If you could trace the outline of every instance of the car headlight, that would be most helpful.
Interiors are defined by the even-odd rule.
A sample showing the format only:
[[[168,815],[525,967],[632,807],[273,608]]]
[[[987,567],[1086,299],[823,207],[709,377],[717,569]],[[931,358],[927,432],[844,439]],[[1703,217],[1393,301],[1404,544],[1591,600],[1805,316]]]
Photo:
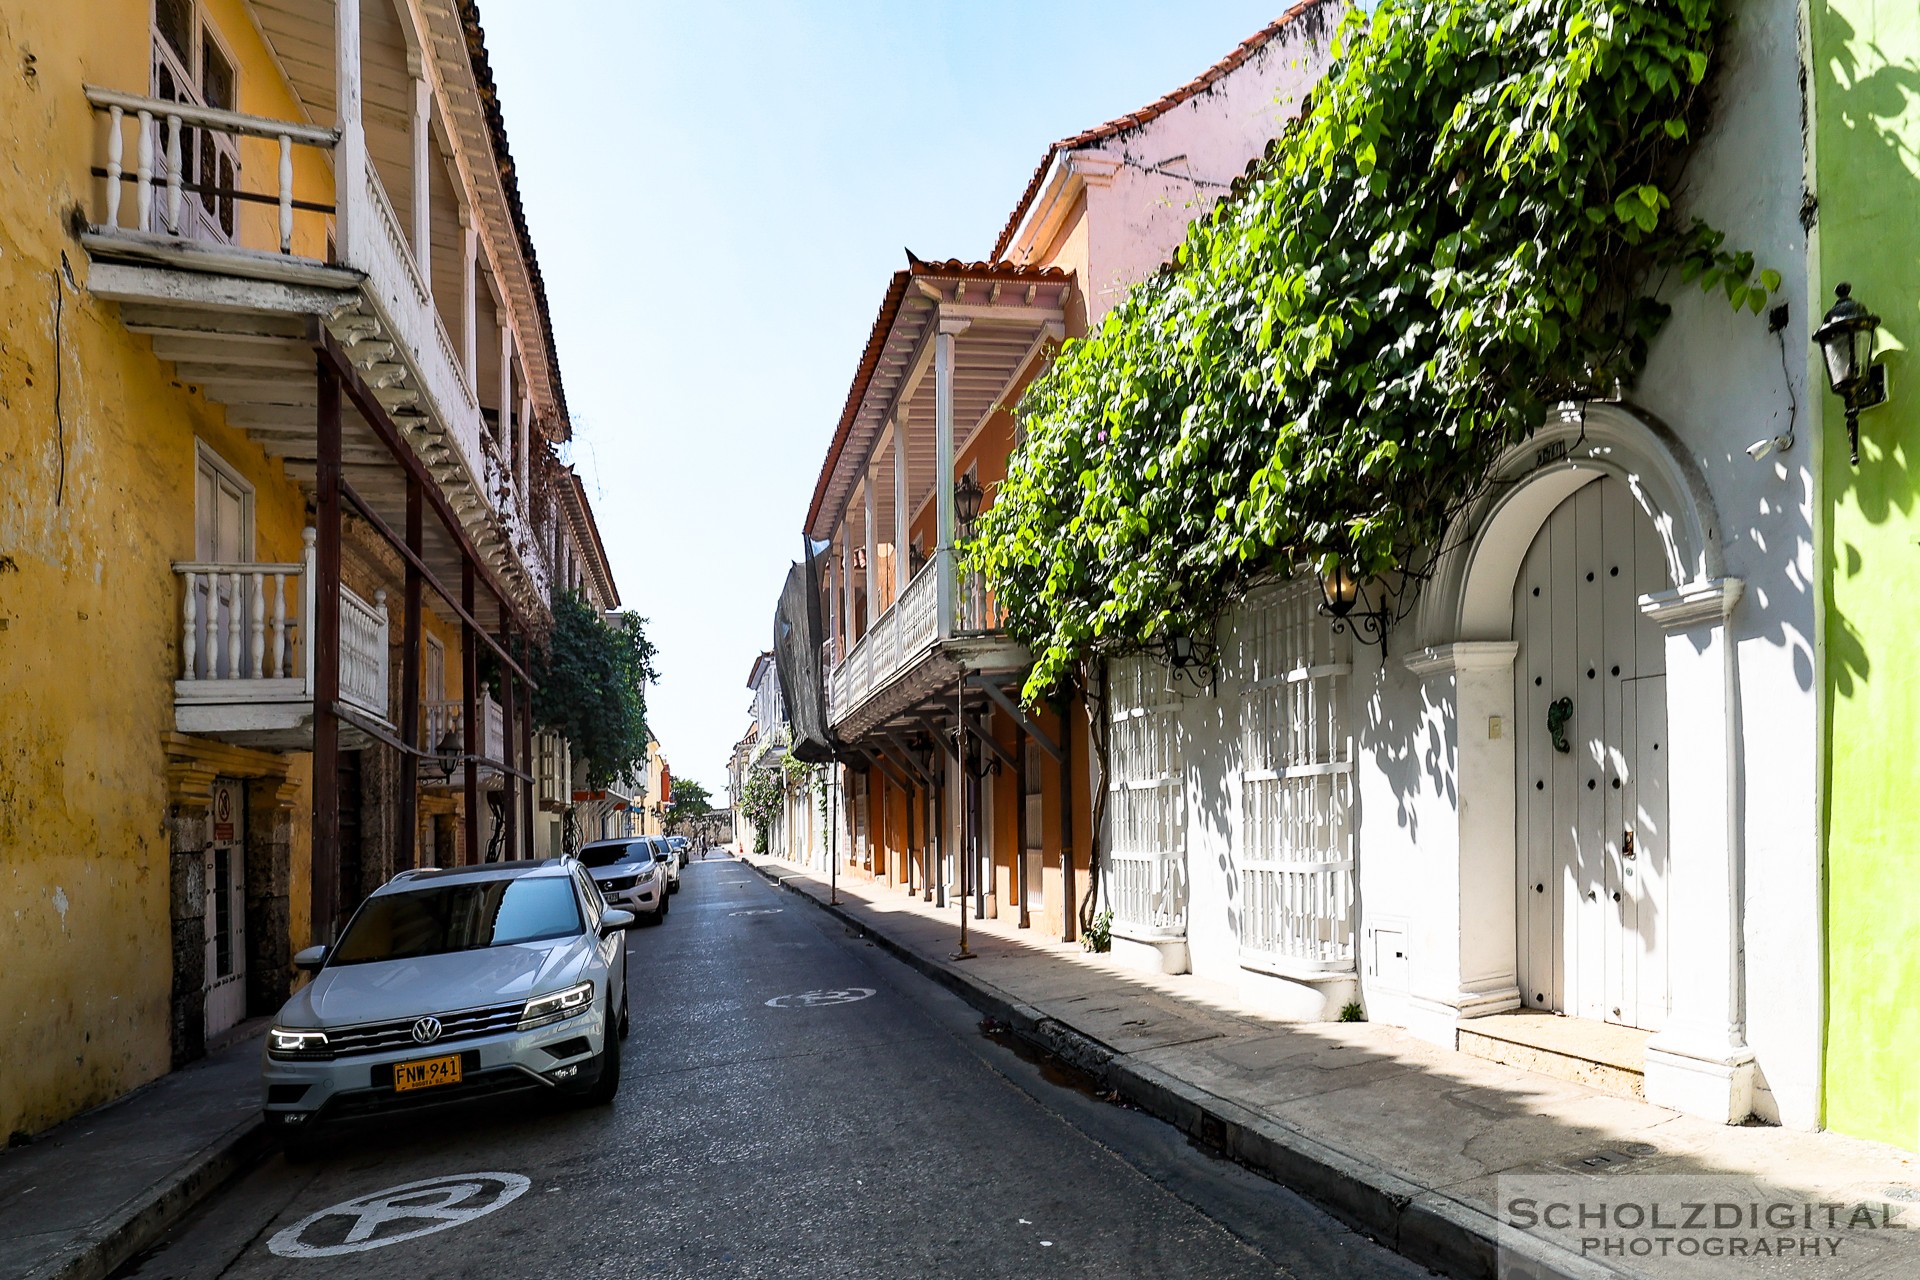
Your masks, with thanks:
[[[525,1005],[518,1029],[525,1030],[558,1021],[586,1011],[591,1006],[594,995],[594,985],[590,980],[561,991],[531,999]]]
[[[331,1056],[327,1035],[323,1031],[307,1029],[274,1027],[269,1030],[268,1045],[270,1056],[311,1058]]]

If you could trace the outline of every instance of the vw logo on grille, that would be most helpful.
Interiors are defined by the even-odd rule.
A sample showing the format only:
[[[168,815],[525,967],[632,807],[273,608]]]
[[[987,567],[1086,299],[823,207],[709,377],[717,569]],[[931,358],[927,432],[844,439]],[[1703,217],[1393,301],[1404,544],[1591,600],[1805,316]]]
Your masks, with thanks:
[[[416,1042],[423,1044],[432,1043],[442,1035],[442,1025],[438,1019],[431,1016],[419,1018],[412,1026],[412,1036]]]

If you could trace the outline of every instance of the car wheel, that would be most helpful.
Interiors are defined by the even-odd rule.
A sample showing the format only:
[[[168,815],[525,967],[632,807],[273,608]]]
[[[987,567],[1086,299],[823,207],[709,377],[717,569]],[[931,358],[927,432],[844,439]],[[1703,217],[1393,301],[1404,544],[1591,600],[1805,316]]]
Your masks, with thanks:
[[[669,895],[677,894],[680,890],[680,882],[676,880],[670,883],[668,890]]]
[[[673,891],[671,887],[666,892],[662,894],[659,914],[661,919],[664,919],[668,913],[670,908],[670,898]]]
[[[618,1040],[625,1040],[630,1034],[630,993],[627,986],[623,982],[622,1001],[618,1017],[617,1036]]]
[[[621,1072],[620,1065],[621,1054],[619,1037],[615,1035],[606,1037],[606,1043],[599,1060],[599,1073],[593,1084],[580,1095],[580,1104],[588,1106],[603,1106],[612,1102],[619,1089]]]

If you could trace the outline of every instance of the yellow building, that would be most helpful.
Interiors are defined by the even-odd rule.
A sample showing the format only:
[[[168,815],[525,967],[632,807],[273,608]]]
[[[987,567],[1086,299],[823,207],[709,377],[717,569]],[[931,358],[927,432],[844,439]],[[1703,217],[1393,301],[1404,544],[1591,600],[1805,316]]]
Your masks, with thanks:
[[[12,159],[0,201],[0,716],[10,744],[0,756],[0,1024],[9,1034],[8,1070],[0,1073],[0,1133],[33,1132],[187,1061],[243,1018],[271,1012],[292,987],[291,953],[332,934],[361,895],[401,866],[532,851],[537,826],[530,697],[515,671],[557,581],[618,603],[582,493],[550,449],[570,431],[538,266],[520,209],[502,119],[472,7],[425,0],[0,0],[0,32],[17,63],[0,84]]]

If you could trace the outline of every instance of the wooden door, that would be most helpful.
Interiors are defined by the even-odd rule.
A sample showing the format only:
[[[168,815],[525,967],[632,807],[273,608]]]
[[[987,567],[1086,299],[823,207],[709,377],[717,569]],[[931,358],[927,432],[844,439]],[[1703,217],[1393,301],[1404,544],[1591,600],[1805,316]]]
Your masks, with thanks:
[[[232,1027],[246,1016],[246,954],[243,851],[245,827],[245,794],[243,782],[223,779],[215,782],[211,811],[211,840],[204,858],[205,949],[204,1012],[205,1034],[210,1038]]]
[[[202,449],[196,464],[196,560],[229,565],[242,565],[253,560],[253,514],[251,489]],[[214,574],[195,577],[200,598],[194,611],[197,622],[195,677],[205,679],[237,678],[247,674],[245,647],[231,645],[233,612],[237,605],[245,613],[245,595],[251,588],[247,581],[240,580],[237,600],[234,574]]]
[[[1664,1023],[1668,986],[1664,946],[1666,868],[1664,647],[1662,634],[1638,609],[1638,597],[1667,588],[1665,561],[1655,530],[1622,481],[1607,476],[1588,484],[1561,504],[1538,533],[1515,584],[1514,629],[1521,648],[1515,663],[1518,965],[1523,998],[1528,1007],[1651,1029]]]

